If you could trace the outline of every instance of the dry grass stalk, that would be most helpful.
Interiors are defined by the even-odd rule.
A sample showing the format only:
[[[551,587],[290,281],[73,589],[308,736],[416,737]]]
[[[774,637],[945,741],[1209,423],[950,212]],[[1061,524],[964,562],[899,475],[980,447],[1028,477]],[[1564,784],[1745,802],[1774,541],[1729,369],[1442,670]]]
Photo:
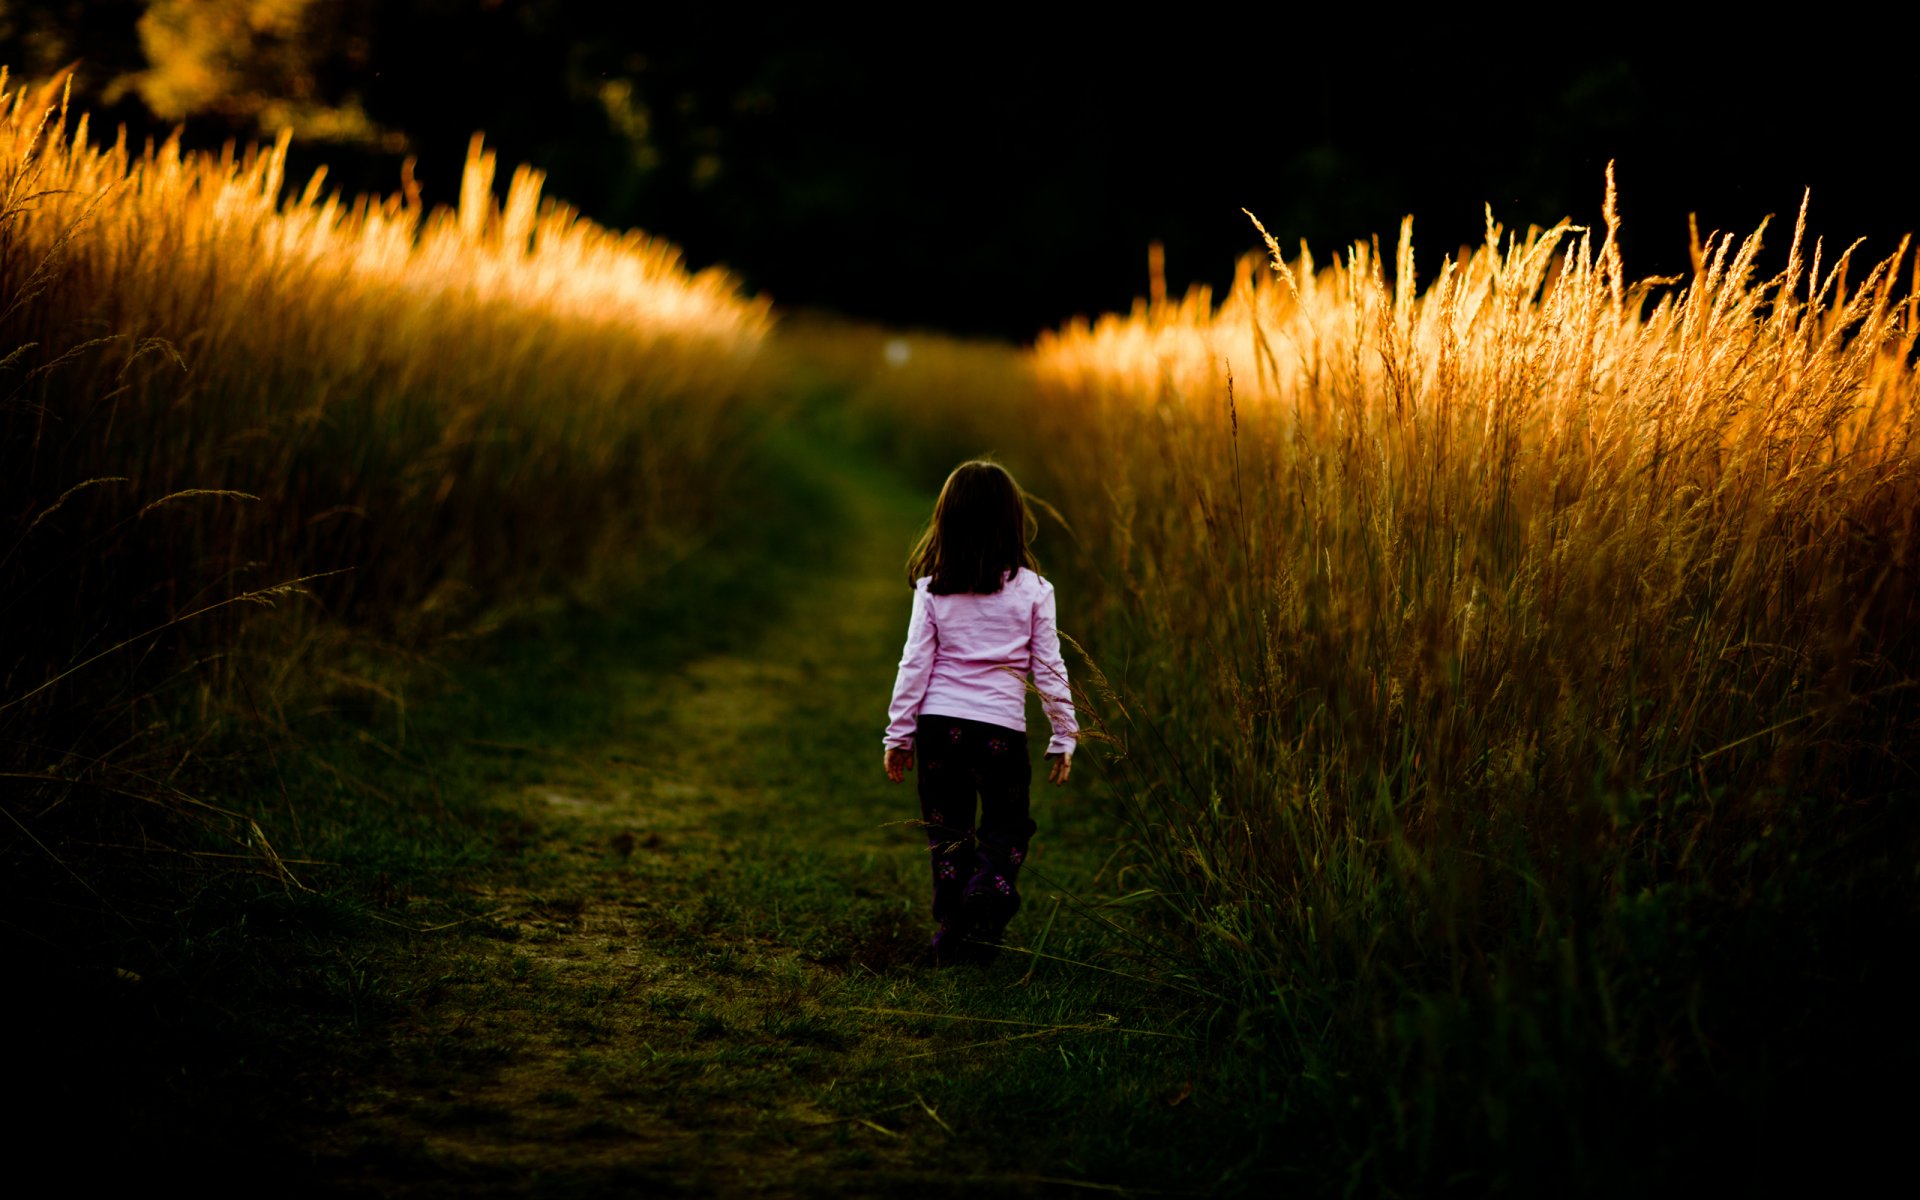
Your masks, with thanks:
[[[1691,279],[1634,281],[1623,273],[1611,182],[1602,231],[1562,224],[1511,236],[1489,221],[1485,244],[1414,289],[1410,224],[1403,228],[1391,283],[1373,244],[1321,268],[1304,249],[1290,262],[1269,236],[1270,272],[1248,260],[1222,303],[1202,290],[1043,336],[1032,357],[1040,395],[1029,457],[1085,543],[1083,627],[1108,666],[1127,658],[1131,715],[1118,720],[1169,900],[1229,956],[1272,980],[1348,974],[1388,945],[1454,936],[1497,940],[1537,902],[1565,921],[1576,892],[1587,905],[1671,884],[1730,887],[1773,860],[1739,853],[1782,810],[1810,798],[1841,810],[1913,783],[1913,763],[1898,749],[1914,730],[1915,514],[1920,491],[1914,292],[1898,289],[1907,248],[1868,266],[1808,241],[1803,207],[1784,269],[1759,278],[1761,234],[1709,238]]]
[[[410,176],[394,196],[348,199],[326,191],[323,173],[289,188],[286,142],[213,154],[95,139],[58,90],[13,88],[0,70],[0,615],[15,633],[0,644],[0,754],[40,771],[63,747],[114,746],[135,787],[151,732],[197,702],[199,720],[247,706],[284,731],[287,702],[323,694],[329,679],[392,672],[396,654],[364,650],[381,641],[403,650],[483,627],[491,610],[685,553],[703,538],[753,435],[742,382],[770,324],[769,310],[721,271],[689,272],[676,248],[642,234],[605,230],[543,194],[540,174],[522,167],[496,199],[494,157],[475,139],[456,209],[427,211]],[[50,778],[103,778],[74,759]]]

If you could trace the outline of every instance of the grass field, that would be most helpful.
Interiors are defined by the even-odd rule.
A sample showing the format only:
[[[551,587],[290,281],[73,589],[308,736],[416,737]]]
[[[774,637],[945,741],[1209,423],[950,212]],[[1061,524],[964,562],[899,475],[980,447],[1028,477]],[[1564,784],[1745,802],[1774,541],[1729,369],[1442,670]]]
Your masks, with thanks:
[[[1879,262],[1827,248],[1798,224],[1778,275],[1759,272],[1762,233],[1696,243],[1692,278],[1636,283],[1618,257],[1611,189],[1604,228],[1500,231],[1416,290],[1408,224],[1391,264],[1368,244],[1321,268],[1307,255],[1248,264],[1219,305],[1203,292],[1059,332],[1034,350],[1039,399],[1020,458],[1075,525],[1084,628],[1123,695],[1124,795],[1170,914],[1272,1024],[1277,1065],[1301,1077],[1343,1072],[1379,1119],[1355,1129],[1347,1155],[1428,1173],[1502,1162],[1544,1189],[1644,1187],[1685,1168],[1714,1172],[1667,1130],[1680,1121],[1776,1170],[1813,1128],[1867,1154],[1885,1119],[1868,1097],[1913,1063],[1919,1042],[1898,1013],[1916,921],[1916,500],[1920,498],[1920,397],[1914,376],[1915,298],[1905,247]]]
[[[341,199],[317,176],[295,191],[283,177],[286,145],[208,155],[95,140],[56,88],[10,89],[0,75],[0,350],[8,388],[0,412],[0,615],[0,756],[21,838],[120,840],[87,824],[131,800],[143,816],[226,833],[225,853],[276,875],[274,840],[247,815],[173,785],[224,738],[268,740],[312,709],[382,707],[404,720],[403,689],[426,651],[485,630],[516,608],[603,585],[633,586],[698,545],[716,524],[716,503],[752,441],[744,377],[768,323],[767,308],[717,273],[689,274],[670,245],[599,229],[541,195],[538,174],[517,171],[502,203],[491,188],[495,162],[476,141],[458,210],[426,213],[410,185],[388,198]]]
[[[1909,1106],[1883,1103],[1920,1061],[1903,985],[1916,935],[1915,308],[1906,261],[1837,255],[1797,229],[1782,273],[1762,276],[1758,236],[1704,241],[1689,280],[1634,282],[1607,227],[1502,233],[1418,287],[1410,250],[1248,261],[1222,301],[1200,292],[1058,331],[1029,350],[771,312],[719,274],[689,275],[664,243],[593,228],[519,172],[500,200],[478,143],[456,212],[286,188],[277,148],[210,157],[96,144],[51,92],[10,95],[0,130],[0,349],[14,346],[1,422],[0,785],[18,1092],[33,1103],[22,1137],[71,1172],[346,1194],[971,1194],[995,1180],[1018,1194],[1612,1194],[1847,1186],[1891,1159]],[[1038,787],[1039,847],[1011,952],[986,973],[930,969],[911,793],[884,784],[876,744],[907,605],[899,564],[946,468],[997,451],[1042,501],[1040,559],[1056,582],[1094,739],[1064,792]]]
[[[35,686],[103,650],[101,640],[169,622],[200,649],[233,650],[255,599],[312,596],[329,621],[414,641],[471,627],[479,615],[524,591],[574,585],[684,551],[713,522],[709,502],[746,441],[742,382],[769,316],[721,273],[689,274],[670,245],[600,229],[542,195],[538,173],[518,171],[502,201],[493,192],[494,158],[475,140],[458,210],[425,212],[411,184],[393,196],[346,200],[325,191],[323,174],[301,185],[284,180],[285,145],[212,155],[91,141],[84,116],[68,116],[57,92],[13,90],[0,105],[7,363],[5,510],[19,524],[9,563],[8,607],[42,632],[9,669],[8,708],[49,701],[57,688]],[[74,538],[88,538],[91,562],[73,563]],[[232,677],[239,658],[202,678]]]
[[[1166,1184],[1262,1177],[1263,1122],[1240,1105],[1238,1064],[1208,1036],[1218,1008],[1198,982],[1131,932],[1118,830],[1097,800],[1074,791],[1043,793],[1023,949],[990,972],[952,975],[925,966],[924,851],[909,792],[886,785],[873,752],[872,694],[890,684],[902,588],[883,549],[909,534],[928,497],[873,469],[823,468],[818,440],[777,446],[752,497],[787,517],[724,537],[629,610],[556,613],[506,631],[419,705],[403,748],[378,718],[312,723],[260,782],[281,793],[309,892],[233,874],[206,881],[185,905],[142,922],[162,944],[107,938],[119,972],[74,976],[62,999],[99,1022],[87,1046],[33,1062],[50,1125],[136,1129],[144,1169],[237,1179],[296,1170],[301,1186],[340,1191],[505,1194],[646,1187],[674,1194],[957,1194],[991,1182],[1016,1194],[1049,1194],[1061,1179]]]

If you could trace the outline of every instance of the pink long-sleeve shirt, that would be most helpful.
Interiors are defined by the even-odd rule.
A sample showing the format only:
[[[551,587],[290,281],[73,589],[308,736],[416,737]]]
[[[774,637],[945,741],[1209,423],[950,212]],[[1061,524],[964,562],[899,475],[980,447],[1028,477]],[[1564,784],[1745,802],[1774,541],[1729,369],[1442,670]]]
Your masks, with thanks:
[[[1025,683],[1032,679],[1052,731],[1047,753],[1072,753],[1078,728],[1057,633],[1054,589],[1049,581],[1030,570],[1020,569],[996,593],[931,594],[929,576],[916,581],[907,638],[893,689],[885,747],[912,750],[916,718],[922,714],[964,718],[1025,732]]]

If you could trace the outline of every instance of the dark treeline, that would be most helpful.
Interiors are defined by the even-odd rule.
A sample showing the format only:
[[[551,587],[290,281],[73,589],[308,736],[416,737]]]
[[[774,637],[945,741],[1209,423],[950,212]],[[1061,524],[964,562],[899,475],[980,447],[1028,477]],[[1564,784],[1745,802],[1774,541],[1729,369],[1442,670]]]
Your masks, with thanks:
[[[342,190],[393,191],[411,155],[429,201],[452,201],[469,137],[483,129],[506,163],[529,161],[549,172],[549,189],[605,223],[646,228],[682,244],[695,265],[722,262],[780,301],[897,322],[1024,338],[1073,315],[1123,307],[1146,289],[1147,245],[1164,242],[1170,286],[1228,281],[1235,257],[1258,244],[1241,208],[1252,210],[1289,248],[1304,237],[1323,258],[1358,237],[1392,238],[1403,214],[1415,214],[1421,271],[1482,234],[1484,204],[1506,225],[1598,219],[1606,162],[1617,159],[1629,268],[1646,275],[1687,269],[1687,213],[1698,212],[1701,230],[1746,230],[1775,213],[1783,242],[1804,188],[1813,188],[1813,227],[1834,243],[1865,236],[1877,257],[1913,225],[1910,203],[1882,181],[1906,145],[1897,71],[1855,52],[1811,60],[1787,34],[1765,59],[1709,47],[1685,29],[1613,30],[1576,44],[1463,24],[1359,37],[1166,11],[1161,23],[1074,28],[971,17],[959,25],[880,15],[841,19],[793,9],[761,14],[544,0],[310,0],[276,25],[249,20],[246,0],[18,0],[0,5],[0,56],[30,75],[76,63],[87,103],[144,135],[184,122],[189,141],[206,146],[294,125],[300,173],[323,161]]]

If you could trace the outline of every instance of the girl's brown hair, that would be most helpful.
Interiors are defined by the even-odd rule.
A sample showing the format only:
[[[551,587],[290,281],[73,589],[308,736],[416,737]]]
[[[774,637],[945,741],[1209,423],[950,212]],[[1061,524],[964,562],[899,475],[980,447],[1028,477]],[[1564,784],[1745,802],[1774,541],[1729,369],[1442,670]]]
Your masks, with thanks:
[[[930,592],[941,595],[971,592],[985,595],[999,591],[1004,577],[1023,567],[1038,573],[1039,567],[1028,545],[1037,527],[1021,488],[1005,468],[989,460],[969,460],[955,469],[943,485],[930,520],[908,558],[907,571],[910,586],[922,576],[931,576]]]

